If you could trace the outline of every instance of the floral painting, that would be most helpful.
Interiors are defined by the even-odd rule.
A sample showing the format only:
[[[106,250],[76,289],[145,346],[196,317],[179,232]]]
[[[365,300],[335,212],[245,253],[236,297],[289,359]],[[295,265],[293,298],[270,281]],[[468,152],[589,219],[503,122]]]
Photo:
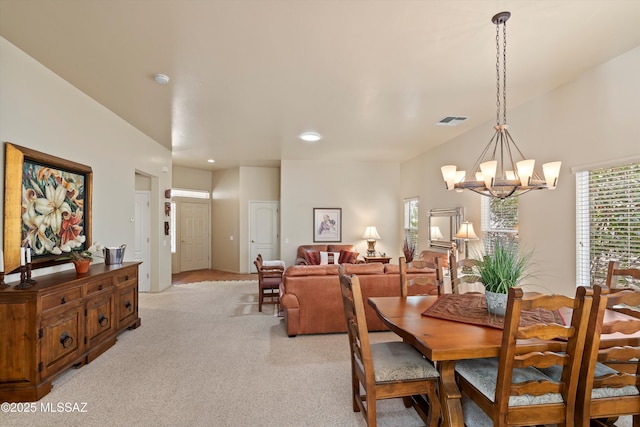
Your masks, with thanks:
[[[59,255],[82,247],[86,243],[84,216],[85,179],[84,175],[50,167],[24,160],[22,179],[22,238],[23,246],[31,247],[35,256],[51,254]]]
[[[32,267],[36,268],[59,264],[61,256],[75,250],[83,250],[91,246],[91,223],[92,169],[88,166],[6,142],[5,144],[4,251],[5,273],[16,271],[20,266],[20,257],[21,247],[29,247],[33,256]]]
[[[341,242],[341,208],[314,208],[314,242]]]

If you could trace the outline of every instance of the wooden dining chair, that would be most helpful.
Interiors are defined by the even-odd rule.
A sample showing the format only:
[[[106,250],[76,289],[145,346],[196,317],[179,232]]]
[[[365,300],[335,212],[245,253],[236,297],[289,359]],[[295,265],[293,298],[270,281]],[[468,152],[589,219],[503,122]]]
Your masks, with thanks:
[[[578,388],[576,407],[576,424],[580,426],[588,426],[591,420],[606,419],[633,414],[633,427],[640,427],[640,319],[632,317],[603,324],[605,309],[611,309],[619,304],[640,305],[640,290],[622,290],[611,294],[607,288],[594,285],[593,309],[589,320],[589,336],[586,341]],[[600,335],[612,333],[621,334],[624,338],[616,342],[609,340],[600,340]]]
[[[632,287],[634,289],[640,289],[640,268],[620,268],[619,263],[615,261],[610,261],[608,265],[608,270],[605,284],[611,293]],[[611,309],[636,317],[640,317],[640,307],[618,306]]]
[[[592,301],[592,290],[584,287],[579,287],[574,298],[558,295],[538,295],[525,297],[521,288],[509,289],[500,356],[495,358],[461,360],[456,365],[456,379],[463,394],[463,411],[466,425],[479,426],[535,425],[548,424],[573,425],[576,393],[580,366]],[[570,325],[540,320],[535,324],[535,313],[544,310],[554,312],[563,307],[574,309]],[[557,380],[539,370],[553,366],[558,364],[560,374]],[[530,322],[520,325],[523,311]],[[560,345],[561,341],[549,341],[557,338],[566,342],[564,350]]]
[[[411,295],[441,295],[444,293],[443,270],[442,259],[437,257],[434,262],[422,260],[417,260],[407,263],[405,257],[399,257],[400,286],[401,296],[409,296],[409,287],[416,286],[418,290]]]
[[[452,293],[462,294],[465,293],[484,293],[484,286],[482,285],[480,276],[474,271],[474,266],[478,265],[479,261],[471,258],[459,259],[457,257],[457,252],[455,244],[449,254],[449,273],[451,280],[451,287]]]
[[[435,367],[410,345],[399,341],[385,342],[370,344],[366,321],[365,310],[359,279],[356,275],[346,276],[342,265],[339,272],[342,297],[350,347],[351,366],[352,402],[354,412],[362,412],[369,427],[376,427],[376,400],[403,397],[408,408],[411,397],[424,401],[423,394],[427,397],[428,405],[418,405],[416,409],[428,425],[434,427],[438,425],[440,414],[440,404],[437,392],[439,374]],[[426,412],[421,409],[428,406]]]
[[[283,279],[284,269],[280,267],[272,267],[264,266],[262,257],[259,253],[258,256],[254,263],[256,267],[258,275],[258,284],[259,312],[262,312],[262,308],[263,304],[279,304],[280,286]]]

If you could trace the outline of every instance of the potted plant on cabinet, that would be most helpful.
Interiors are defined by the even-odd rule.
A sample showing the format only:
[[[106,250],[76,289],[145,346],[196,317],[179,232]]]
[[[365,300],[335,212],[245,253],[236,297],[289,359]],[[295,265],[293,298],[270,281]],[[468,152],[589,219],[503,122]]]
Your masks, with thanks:
[[[509,288],[519,286],[523,279],[529,276],[527,271],[532,254],[528,253],[523,255],[519,253],[518,249],[512,244],[496,241],[492,253],[484,255],[480,261],[474,267],[475,271],[484,285],[488,311],[493,314],[503,316],[505,315],[507,300],[507,296]]]
[[[88,272],[89,266],[94,257],[99,256],[95,254],[102,248],[100,244],[97,243],[84,250],[70,250],[67,255],[57,258],[57,260],[69,260],[73,263],[77,273],[79,274],[83,274]]]

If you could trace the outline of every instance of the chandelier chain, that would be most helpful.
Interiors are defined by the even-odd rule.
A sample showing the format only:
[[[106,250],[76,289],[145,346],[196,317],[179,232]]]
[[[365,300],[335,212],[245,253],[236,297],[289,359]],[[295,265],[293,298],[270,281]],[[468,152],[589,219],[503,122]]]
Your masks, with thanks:
[[[498,125],[507,123],[506,114],[507,107],[506,96],[506,45],[506,20],[505,22],[501,22],[496,25],[496,108],[496,121]],[[502,56],[500,53],[500,23],[503,27],[502,44]],[[502,62],[502,77],[501,79],[500,70],[501,60]],[[501,115],[501,106],[502,108],[502,118]]]
[[[500,26],[496,25],[496,124],[499,125],[500,123],[500,109],[501,105],[500,94],[500,42],[499,27]]]
[[[507,119],[506,115],[507,109],[507,101],[506,103],[507,95],[507,84],[506,79],[507,75],[506,68],[506,50],[507,46],[506,35],[506,21],[502,23],[503,27],[503,80],[502,84],[503,96],[503,124],[507,125]]]

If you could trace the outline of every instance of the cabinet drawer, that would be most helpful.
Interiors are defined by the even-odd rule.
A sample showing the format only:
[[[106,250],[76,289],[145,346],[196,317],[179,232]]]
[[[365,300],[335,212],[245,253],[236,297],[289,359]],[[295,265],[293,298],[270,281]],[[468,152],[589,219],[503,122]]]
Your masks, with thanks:
[[[90,296],[99,292],[112,288],[112,282],[111,278],[103,279],[88,283],[87,286],[87,296]]]
[[[79,302],[82,297],[82,290],[80,286],[78,286],[44,296],[42,298],[42,310],[45,311],[67,304],[74,302]]]
[[[116,285],[122,284],[131,280],[137,280],[137,275],[138,271],[137,266],[133,268],[129,268],[123,269],[115,274],[115,281]]]

